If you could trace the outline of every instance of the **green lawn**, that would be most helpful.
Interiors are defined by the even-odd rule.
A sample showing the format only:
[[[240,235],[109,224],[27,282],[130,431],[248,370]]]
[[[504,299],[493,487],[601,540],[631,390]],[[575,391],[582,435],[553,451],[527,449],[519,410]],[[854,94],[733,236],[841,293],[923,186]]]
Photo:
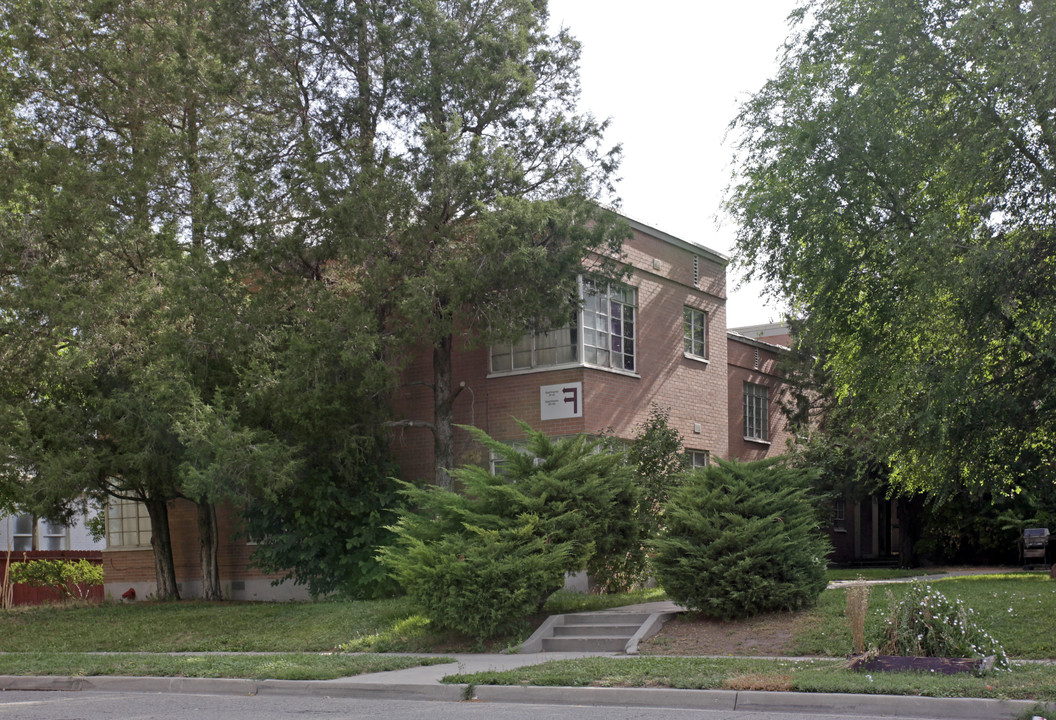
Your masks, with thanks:
[[[447,662],[441,658],[399,656],[304,653],[213,655],[126,654],[43,653],[0,653],[0,675],[127,676],[309,680],[324,680]]]
[[[1039,573],[1012,573],[1008,574],[942,578],[928,583],[951,599],[959,598],[973,611],[979,625],[1003,645],[1006,652],[1010,657],[1038,659],[1056,658],[1056,635],[1050,630],[1056,617],[1056,582]],[[845,589],[826,590],[795,640],[792,653],[798,655],[841,656],[852,652],[852,641],[844,615],[846,596]],[[867,636],[877,632],[888,604],[888,593],[898,598],[910,587],[903,583],[873,586],[870,597],[870,611],[866,626]]]
[[[462,638],[436,633],[403,599],[362,602],[286,603],[151,603],[54,606],[18,609],[0,614],[0,653],[0,674],[137,675],[295,679],[326,679],[417,664],[423,660],[372,655],[328,654],[330,650],[436,652],[440,650],[472,650],[476,646]],[[831,658],[850,653],[851,641],[844,616],[845,589],[824,591],[817,607],[803,614],[791,653],[822,656],[811,662],[659,657],[637,658],[600,658],[530,667],[508,673],[457,677],[456,682],[795,690],[813,692],[858,692],[1056,700],[1056,669],[1051,665],[1019,665],[1011,673],[995,673],[986,677],[851,673]],[[1013,658],[1056,658],[1056,636],[1050,631],[1056,614],[1056,583],[1039,574],[1017,574],[944,578],[930,583],[948,596],[962,599]],[[663,599],[661,590],[621,596],[589,596],[559,593],[549,602],[547,613],[575,612]],[[898,597],[909,585],[896,583],[872,587],[868,628],[875,631],[886,606],[888,591]],[[521,642],[542,618],[541,614],[485,648],[490,651]],[[163,653],[233,651],[247,654],[172,656]],[[121,654],[103,656],[87,654],[101,651]],[[249,652],[279,653],[254,656]]]
[[[0,613],[0,652],[230,652],[323,652],[337,649],[359,652],[411,652],[472,651],[477,646],[463,638],[431,630],[426,619],[418,615],[404,598],[372,601],[304,603],[214,603],[192,602],[37,606]],[[550,599],[545,614],[586,611],[664,598],[661,590],[648,590],[630,594],[602,596],[559,592]],[[498,638],[487,649],[501,649],[528,637],[543,617],[527,620],[506,637]]]

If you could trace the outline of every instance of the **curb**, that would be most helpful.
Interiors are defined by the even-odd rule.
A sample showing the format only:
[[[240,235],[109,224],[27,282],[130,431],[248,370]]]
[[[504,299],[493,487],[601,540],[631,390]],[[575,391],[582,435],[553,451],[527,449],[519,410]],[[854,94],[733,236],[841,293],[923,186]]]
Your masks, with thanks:
[[[132,677],[0,676],[0,691],[76,691],[210,694],[215,695],[274,695],[460,702],[471,692],[473,701],[534,704],[642,707],[750,712],[796,712],[830,716],[882,715],[906,718],[956,717],[965,720],[1013,719],[1038,705],[1033,701],[854,694],[672,689],[666,688],[630,688],[446,685],[437,683],[417,684],[355,683],[342,680],[316,681]]]

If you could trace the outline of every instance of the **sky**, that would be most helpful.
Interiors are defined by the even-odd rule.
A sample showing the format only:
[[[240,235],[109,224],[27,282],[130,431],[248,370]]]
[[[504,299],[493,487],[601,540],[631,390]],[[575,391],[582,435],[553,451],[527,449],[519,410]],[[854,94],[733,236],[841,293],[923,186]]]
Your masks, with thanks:
[[[724,141],[728,125],[737,113],[738,105],[775,73],[779,51],[788,33],[787,17],[797,4],[796,0],[549,0],[552,25],[564,25],[583,45],[581,61],[581,109],[612,121],[607,140],[623,145],[623,162],[617,187],[625,215],[686,240],[731,256],[735,230],[730,220],[720,215],[722,197],[732,175],[732,146]],[[733,327],[781,321],[779,306],[763,303],[760,285],[739,286],[739,276],[732,269],[728,276],[727,327]]]

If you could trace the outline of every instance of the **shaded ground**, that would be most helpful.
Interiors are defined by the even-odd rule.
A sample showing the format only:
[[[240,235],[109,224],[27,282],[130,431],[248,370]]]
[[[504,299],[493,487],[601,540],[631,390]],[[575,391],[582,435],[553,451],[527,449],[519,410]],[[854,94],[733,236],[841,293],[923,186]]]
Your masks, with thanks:
[[[767,614],[736,622],[726,622],[700,618],[692,614],[687,614],[666,623],[659,634],[639,645],[639,653],[653,655],[703,655],[770,656],[787,655],[797,632],[816,620],[808,613],[796,613],[781,612]]]

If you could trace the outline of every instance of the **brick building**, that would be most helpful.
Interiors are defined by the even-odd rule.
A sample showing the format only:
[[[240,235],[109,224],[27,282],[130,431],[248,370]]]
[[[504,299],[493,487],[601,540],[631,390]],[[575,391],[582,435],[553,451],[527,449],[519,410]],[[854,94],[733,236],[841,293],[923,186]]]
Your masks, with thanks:
[[[568,327],[526,336],[513,343],[481,348],[457,339],[452,361],[452,386],[461,388],[454,405],[455,423],[479,427],[498,440],[515,442],[523,437],[519,420],[552,436],[607,433],[628,440],[648,416],[652,403],[670,411],[670,425],[680,433],[694,465],[705,465],[710,457],[756,459],[784,453],[786,436],[776,404],[782,392],[776,359],[786,348],[755,335],[759,328],[726,332],[726,256],[629,219],[632,235],[624,244],[624,255],[633,272],[623,284],[608,284],[585,275],[579,280],[583,306],[576,321]],[[110,546],[104,553],[108,593],[116,597],[131,585],[144,598],[154,586],[146,514],[130,503],[108,509],[108,527],[133,528],[129,533],[109,532]],[[304,592],[288,583],[272,589],[271,578],[247,567],[248,546],[221,547],[220,573],[224,589],[233,599],[294,598]],[[184,597],[193,597],[198,586],[197,535],[192,506],[173,505],[171,526],[178,580]],[[407,420],[432,421],[431,354],[425,351],[405,370],[406,383],[393,399],[396,413]],[[429,429],[411,426],[395,429],[391,446],[405,480],[430,479],[433,474],[433,440]],[[490,460],[465,431],[456,430],[456,464],[485,464]],[[230,537],[222,525],[219,537]]]

